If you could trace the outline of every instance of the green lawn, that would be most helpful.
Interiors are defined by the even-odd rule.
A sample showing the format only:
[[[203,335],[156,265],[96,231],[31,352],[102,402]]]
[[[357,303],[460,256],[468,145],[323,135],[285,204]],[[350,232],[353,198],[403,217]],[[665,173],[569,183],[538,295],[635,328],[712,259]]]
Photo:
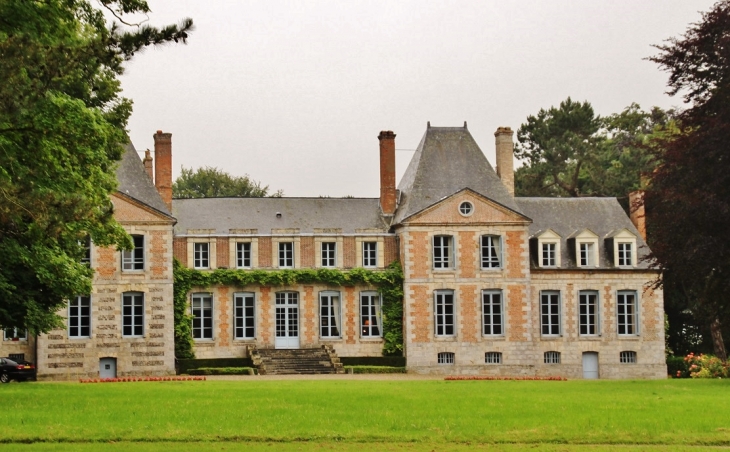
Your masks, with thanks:
[[[593,381],[546,382],[518,381],[361,381],[350,380],[264,381],[254,377],[239,381],[116,383],[111,384],[39,383],[1,385],[0,440],[5,449],[36,451],[96,450],[103,441],[105,450],[128,450],[134,441],[134,450],[189,450],[195,441],[195,450],[407,450],[461,451],[474,449],[495,450],[518,450],[524,446],[537,450],[602,450],[615,447],[619,450],[688,450],[711,446],[730,447],[730,383],[726,380]]]

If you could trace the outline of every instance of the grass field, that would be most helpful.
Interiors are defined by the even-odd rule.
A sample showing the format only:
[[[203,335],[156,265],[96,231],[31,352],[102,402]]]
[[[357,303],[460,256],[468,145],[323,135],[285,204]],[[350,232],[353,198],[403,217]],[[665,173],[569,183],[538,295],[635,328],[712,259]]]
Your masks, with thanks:
[[[400,380],[396,381],[329,380],[279,381],[249,379],[234,381],[117,383],[112,384],[40,383],[0,385],[0,448],[31,451],[110,450],[212,450],[227,451],[250,450],[391,450],[396,451],[419,450],[450,451],[475,450],[598,450],[686,450],[730,446],[730,383],[726,380],[592,381],[561,382]]]

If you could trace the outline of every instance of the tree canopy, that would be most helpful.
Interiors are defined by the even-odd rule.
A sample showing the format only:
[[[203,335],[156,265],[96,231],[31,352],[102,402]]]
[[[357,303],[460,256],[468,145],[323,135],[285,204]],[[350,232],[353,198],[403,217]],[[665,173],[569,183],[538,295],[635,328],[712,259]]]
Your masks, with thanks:
[[[721,333],[721,326],[730,320],[730,210],[730,108],[730,1],[716,3],[710,12],[703,13],[701,22],[691,25],[682,38],[672,38],[657,47],[660,53],[651,59],[669,73],[669,95],[682,94],[688,108],[679,114],[680,132],[664,139],[655,154],[660,163],[653,173],[646,195],[648,236],[653,255],[658,265],[666,274],[674,289],[683,292],[692,312],[711,326],[715,352],[721,359],[727,359]]]
[[[100,246],[130,247],[131,243],[126,233],[114,219],[109,195],[116,189],[115,165],[122,155],[122,145],[127,139],[125,129],[131,110],[131,101],[122,97],[118,77],[123,71],[123,64],[143,47],[170,42],[185,42],[193,21],[186,18],[181,24],[158,28],[142,25],[130,29],[119,24],[125,15],[151,12],[144,0],[100,0],[99,5],[116,19],[110,23],[105,19],[104,12],[85,0],[5,0],[0,3],[0,110],[0,297],[0,326],[26,328],[35,333],[46,331],[58,325],[60,320],[56,313],[71,297],[90,293],[92,270],[81,262],[87,237]]]
[[[181,174],[175,181],[172,188],[174,198],[195,198],[218,197],[282,197],[282,190],[269,195],[269,186],[262,186],[260,182],[250,179],[249,175],[239,176],[233,176],[215,167],[205,167],[195,170],[182,167]]]

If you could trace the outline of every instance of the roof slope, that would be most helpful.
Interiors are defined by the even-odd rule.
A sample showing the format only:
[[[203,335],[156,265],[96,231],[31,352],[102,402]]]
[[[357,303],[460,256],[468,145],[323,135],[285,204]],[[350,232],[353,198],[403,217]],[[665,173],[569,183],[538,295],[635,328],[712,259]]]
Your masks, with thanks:
[[[173,199],[173,213],[178,221],[175,227],[175,234],[186,234],[188,230],[202,229],[215,230],[215,234],[228,234],[230,229],[257,229],[259,234],[268,234],[273,229],[299,229],[299,233],[313,233],[315,229],[341,229],[341,233],[355,233],[357,229],[377,229],[381,232],[387,232],[388,228],[382,219],[379,206],[379,199],[345,198],[199,198],[195,199]],[[281,213],[281,217],[277,217],[277,213]]]
[[[442,199],[463,189],[468,188],[506,207],[519,213],[519,208],[471,135],[466,127],[429,127],[428,127],[398,187],[401,192],[401,202],[394,219],[396,224]]]
[[[150,179],[139,156],[132,143],[130,142],[125,145],[125,150],[116,170],[116,174],[118,182],[118,191],[139,201],[169,216],[170,212],[157,190]]]
[[[637,236],[637,268],[650,268],[649,264],[642,259],[649,254],[649,249],[637,230],[623,209],[615,198],[514,198],[524,214],[531,218],[533,222],[529,227],[529,232],[531,236],[540,231],[551,229],[561,236],[561,256],[562,262],[569,262],[575,267],[575,257],[570,255],[567,244],[567,239],[576,232],[587,228],[598,235],[601,260],[600,267],[610,267],[604,248],[604,238],[611,233],[623,227]]]

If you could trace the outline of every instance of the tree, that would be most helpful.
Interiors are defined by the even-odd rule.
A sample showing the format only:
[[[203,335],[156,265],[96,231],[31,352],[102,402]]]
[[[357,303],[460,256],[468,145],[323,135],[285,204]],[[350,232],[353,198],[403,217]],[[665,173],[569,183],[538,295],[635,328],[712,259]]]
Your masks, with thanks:
[[[728,324],[730,309],[728,298],[730,291],[730,154],[727,147],[730,139],[730,1],[716,3],[710,12],[703,13],[701,22],[690,26],[680,39],[672,38],[657,47],[661,53],[650,59],[669,73],[669,95],[681,94],[688,108],[679,114],[680,133],[665,138],[655,154],[661,163],[654,172],[646,196],[648,232],[653,255],[659,268],[671,274],[674,284],[687,294],[692,312],[710,326],[715,354],[725,361],[727,357],[722,336],[722,326]]]
[[[269,186],[261,186],[261,183],[250,179],[248,175],[240,176],[233,176],[215,167],[209,167],[199,168],[195,171],[183,167],[180,176],[174,181],[172,189],[174,198],[185,198],[228,197],[268,197]],[[284,194],[279,190],[270,196],[274,197],[280,197]]]
[[[56,312],[72,297],[90,292],[92,270],[81,262],[87,237],[102,246],[131,247],[129,237],[115,220],[109,196],[116,188],[115,163],[122,155],[122,145],[126,140],[125,127],[131,111],[131,101],[122,97],[118,77],[123,71],[123,64],[145,46],[185,40],[193,25],[191,19],[160,29],[143,25],[125,32],[118,23],[107,23],[103,12],[84,0],[4,0],[0,5],[0,111],[0,297],[0,326],[29,329],[33,333],[45,332],[61,324]],[[145,0],[99,0],[99,4],[120,22],[128,14],[151,12]]]

